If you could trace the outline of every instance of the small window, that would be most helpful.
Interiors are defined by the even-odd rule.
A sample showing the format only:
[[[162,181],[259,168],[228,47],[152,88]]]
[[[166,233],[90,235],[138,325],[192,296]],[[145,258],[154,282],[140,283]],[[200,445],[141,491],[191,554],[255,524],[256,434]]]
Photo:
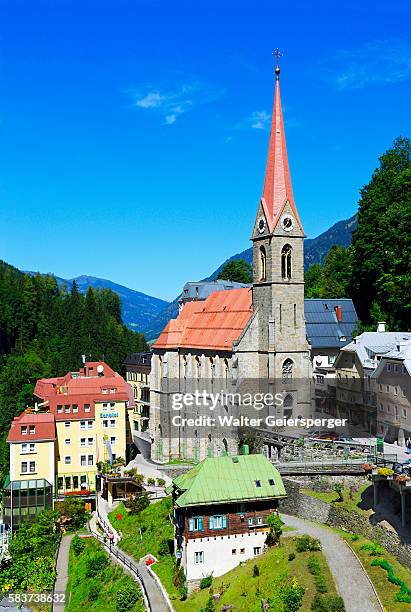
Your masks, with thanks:
[[[215,515],[217,516],[213,516],[209,517],[209,529],[225,529],[227,525],[227,517],[224,515]]]
[[[260,547],[254,547],[253,551],[255,556],[260,555],[262,552],[262,548]]]
[[[88,421],[87,422],[87,426],[89,429],[93,428],[93,422],[94,421],[90,420]]]
[[[257,519],[257,523],[258,525],[262,525],[262,523],[263,521],[261,516],[258,516]]]
[[[275,484],[275,483],[274,479],[269,479],[268,482],[270,486],[274,486]]]
[[[202,531],[203,529],[203,521],[202,517],[193,517],[189,519],[189,531]]]
[[[68,438],[66,439],[65,440],[65,445],[69,445],[71,444],[71,440],[72,439]]]
[[[232,555],[236,555],[237,550],[236,549],[232,549]]]
[[[78,405],[76,404],[75,403],[72,407],[72,412],[74,413],[78,413]]]
[[[94,442],[94,439],[91,437],[89,437],[88,440],[88,446],[92,446]]]
[[[84,412],[90,412],[90,404],[84,404]]]
[[[65,405],[64,410],[65,413],[70,413],[70,405]]]
[[[255,482],[255,486],[258,488],[262,487],[261,486],[261,482],[260,480],[256,480]]]
[[[65,465],[70,465],[71,463],[71,456],[65,456]]]
[[[203,564],[204,562],[204,552],[202,551],[197,551],[196,553],[195,551],[195,556],[194,560],[195,564]]]
[[[104,428],[108,428],[108,421],[107,419],[103,419],[103,426]]]
[[[35,434],[36,430],[35,426],[34,425],[30,425],[29,428],[29,434]]]
[[[241,548],[240,550],[240,554],[245,554],[245,548]]]
[[[27,426],[21,426],[21,435],[27,435]]]
[[[29,464],[30,473],[35,473],[36,471],[36,465],[35,461],[30,461]]]
[[[58,405],[57,408],[57,413],[59,413],[59,414],[63,412],[63,407],[62,405]]]
[[[111,445],[115,445],[116,443],[116,437],[112,436],[110,438],[110,443]]]
[[[116,426],[116,422],[115,419],[110,419],[110,428],[114,428]]]
[[[82,466],[86,466],[87,462],[87,458],[86,455],[81,455],[80,460],[81,467]]]
[[[71,423],[70,421],[66,421],[64,424],[65,428],[70,428],[71,424]]]
[[[80,440],[80,444],[82,447],[86,446],[86,438],[81,438]]]
[[[22,462],[21,465],[21,472],[22,474],[27,473],[28,469],[27,471],[28,466],[27,462]]]
[[[85,429],[86,427],[86,422],[84,421],[80,421],[80,427],[81,429]]]
[[[91,466],[94,464],[94,460],[93,455],[88,455],[88,465]]]
[[[253,526],[254,521],[252,517],[249,517],[248,520],[248,524],[249,526]]]

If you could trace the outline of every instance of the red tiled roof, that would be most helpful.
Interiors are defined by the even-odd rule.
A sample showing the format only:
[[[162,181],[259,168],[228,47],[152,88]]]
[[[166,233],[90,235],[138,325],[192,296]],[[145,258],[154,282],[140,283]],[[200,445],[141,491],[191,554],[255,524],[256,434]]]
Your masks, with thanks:
[[[41,379],[37,381],[34,392],[35,396],[47,402],[51,412],[55,414],[56,420],[61,421],[90,419],[95,417],[95,402],[129,401],[129,407],[134,406],[134,399],[132,393],[130,395],[130,386],[122,377],[103,362],[86,362],[84,367],[75,378],[70,371],[63,377],[47,379]],[[97,366],[103,366],[103,372],[101,376],[97,375]],[[70,413],[64,413],[64,405],[71,405]],[[78,406],[78,412],[73,413],[72,408],[73,403]],[[84,404],[90,404],[90,412],[84,411]],[[56,408],[62,404],[63,412],[58,414]],[[116,389],[115,393],[110,393],[110,389]],[[108,390],[104,394],[103,390]]]
[[[231,351],[233,342],[238,339],[252,315],[252,291],[249,287],[227,291],[220,291],[212,293],[206,300],[189,302],[184,307],[177,319],[170,320],[152,348],[198,348],[226,350]]]
[[[302,230],[302,225],[297,210],[294,199],[287,153],[284,125],[281,102],[279,79],[277,78],[275,87],[274,104],[267,161],[263,195],[261,201],[268,223],[270,231],[273,231],[284,208],[285,203],[288,200],[292,209],[297,222]]]
[[[54,414],[48,413],[30,413],[26,411],[19,416],[14,418],[8,435],[7,442],[23,442],[46,441],[52,441],[56,439],[56,431]],[[27,433],[22,435],[21,431],[23,426],[27,427]],[[29,433],[30,426],[35,426],[35,433]]]

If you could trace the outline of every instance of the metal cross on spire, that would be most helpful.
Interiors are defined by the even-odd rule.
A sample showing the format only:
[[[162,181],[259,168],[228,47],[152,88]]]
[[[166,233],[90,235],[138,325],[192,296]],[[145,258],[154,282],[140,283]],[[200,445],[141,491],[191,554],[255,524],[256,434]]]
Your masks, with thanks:
[[[279,61],[280,57],[284,56],[283,55],[283,54],[277,47],[272,53],[273,57],[274,55],[276,59],[276,61],[275,73],[278,80],[280,72]]]

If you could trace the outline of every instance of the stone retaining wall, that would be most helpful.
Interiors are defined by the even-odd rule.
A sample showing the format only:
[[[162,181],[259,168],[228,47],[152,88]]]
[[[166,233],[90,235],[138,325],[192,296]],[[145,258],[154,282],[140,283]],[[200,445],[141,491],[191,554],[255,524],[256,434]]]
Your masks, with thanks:
[[[283,480],[288,497],[280,502],[280,511],[307,519],[322,523],[340,529],[358,534],[379,543],[385,548],[404,565],[411,568],[411,545],[403,543],[395,531],[389,530],[380,524],[372,525],[366,516],[354,510],[350,511],[324,502],[304,493],[301,489],[308,488],[314,488],[306,478],[298,479],[284,478]]]

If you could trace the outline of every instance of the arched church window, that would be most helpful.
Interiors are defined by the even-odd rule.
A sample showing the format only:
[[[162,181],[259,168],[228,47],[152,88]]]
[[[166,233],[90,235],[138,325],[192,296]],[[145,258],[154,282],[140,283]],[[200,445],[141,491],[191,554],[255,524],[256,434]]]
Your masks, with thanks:
[[[292,248],[288,243],[282,248],[281,255],[281,273],[283,279],[291,279],[292,271]]]
[[[259,253],[260,257],[260,278],[261,282],[266,280],[266,251],[264,246],[261,246],[260,249]]]
[[[289,408],[293,406],[293,399],[292,395],[288,394],[287,394],[284,399],[284,400],[283,404],[284,408]]]
[[[293,375],[293,365],[294,365],[292,360],[288,358],[284,362],[282,366],[282,382],[285,383],[292,381]]]

